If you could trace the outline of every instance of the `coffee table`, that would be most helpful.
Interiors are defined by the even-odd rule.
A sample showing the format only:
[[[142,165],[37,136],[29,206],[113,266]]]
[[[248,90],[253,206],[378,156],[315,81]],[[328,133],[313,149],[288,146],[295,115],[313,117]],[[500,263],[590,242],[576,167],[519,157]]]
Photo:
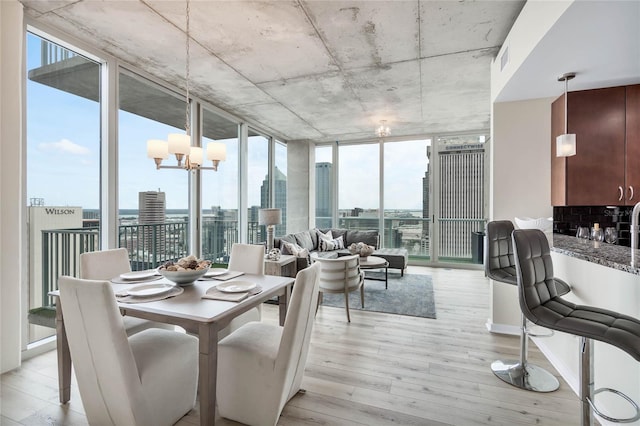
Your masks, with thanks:
[[[379,257],[370,255],[366,257],[360,257],[360,270],[367,270],[380,269],[384,268],[385,272],[384,278],[367,277],[365,273],[365,279],[373,280],[378,281],[385,281],[385,289],[389,288],[388,287],[388,269],[389,263],[386,259]]]

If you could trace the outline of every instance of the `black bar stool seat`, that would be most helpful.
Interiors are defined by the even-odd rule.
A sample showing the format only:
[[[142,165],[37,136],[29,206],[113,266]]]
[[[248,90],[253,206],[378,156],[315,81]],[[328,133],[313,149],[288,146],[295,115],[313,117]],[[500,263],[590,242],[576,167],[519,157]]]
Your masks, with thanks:
[[[593,425],[593,411],[605,419],[613,422],[626,423],[640,419],[640,410],[635,402],[620,392],[606,388],[594,391],[593,374],[593,359],[591,355],[593,348],[593,339],[610,344],[626,352],[636,360],[640,362],[640,323],[639,319],[608,310],[591,306],[577,305],[561,298],[555,286],[553,276],[553,266],[547,239],[540,230],[515,230],[512,235],[517,274],[519,299],[522,313],[530,321],[541,326],[581,337],[580,378],[580,396],[582,404],[582,425]],[[635,416],[623,419],[611,418],[598,411],[594,404],[593,396],[602,390],[611,391],[621,396],[632,404],[637,412]]]
[[[520,346],[520,356],[518,360],[496,360],[491,364],[491,368],[495,375],[505,382],[521,389],[539,392],[549,392],[554,391],[559,387],[559,383],[555,376],[541,367],[529,362],[527,358],[529,336],[538,337],[550,336],[550,334],[534,334],[527,326],[527,321],[524,315],[521,315]],[[513,222],[506,220],[492,221],[487,224],[485,241],[484,260],[485,273],[487,277],[496,281],[517,286],[517,273],[512,242]],[[570,290],[569,285],[560,279],[554,279],[555,290],[560,294],[567,294]]]

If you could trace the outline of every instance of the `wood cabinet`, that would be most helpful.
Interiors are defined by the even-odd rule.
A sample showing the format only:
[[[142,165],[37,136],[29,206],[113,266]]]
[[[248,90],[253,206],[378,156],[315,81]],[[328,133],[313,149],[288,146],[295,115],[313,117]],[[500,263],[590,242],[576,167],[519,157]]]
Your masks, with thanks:
[[[568,95],[568,132],[576,134],[577,144],[576,155],[571,157],[555,157],[555,140],[557,136],[564,133],[564,95],[552,103],[552,124],[551,157],[552,205],[557,206],[622,205],[635,203],[640,197],[640,186],[635,182],[640,181],[640,172],[637,168],[640,160],[640,142],[638,138],[638,106],[640,101],[637,86],[617,87],[571,92]],[[631,199],[632,188],[638,188],[638,193]],[[627,116],[635,114],[635,122],[631,121]]]

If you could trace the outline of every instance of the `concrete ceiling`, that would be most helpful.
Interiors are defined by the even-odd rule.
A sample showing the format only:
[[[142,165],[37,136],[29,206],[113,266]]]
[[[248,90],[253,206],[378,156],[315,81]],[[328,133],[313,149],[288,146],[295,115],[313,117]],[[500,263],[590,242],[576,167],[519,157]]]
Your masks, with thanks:
[[[490,128],[490,64],[523,6],[525,1],[342,1],[205,1],[191,0],[190,5],[191,91],[196,95],[287,140],[336,141],[371,139],[380,120],[386,120],[394,136],[410,136],[446,132],[461,132]],[[80,0],[21,0],[28,15],[178,87],[185,87],[185,1],[150,0],[108,1]]]

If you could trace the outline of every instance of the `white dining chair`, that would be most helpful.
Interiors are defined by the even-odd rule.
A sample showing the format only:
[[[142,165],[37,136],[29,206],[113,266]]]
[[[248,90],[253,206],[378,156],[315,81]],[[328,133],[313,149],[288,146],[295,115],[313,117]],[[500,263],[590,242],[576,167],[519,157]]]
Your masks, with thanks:
[[[244,325],[219,342],[218,347],[218,364],[217,400],[220,416],[253,426],[272,426],[276,424],[285,405],[300,389],[308,352],[318,294],[319,276],[319,267],[317,264],[298,272],[286,315],[284,327],[260,322],[251,322]]]
[[[228,270],[242,272],[249,274],[264,275],[264,265],[265,249],[264,245],[255,245],[251,244],[233,243],[228,265]],[[232,319],[228,326],[222,329],[218,333],[218,339],[222,339],[246,323],[253,321],[261,321],[262,313],[262,307],[258,306]]]
[[[174,331],[151,328],[127,337],[111,284],[107,281],[84,280],[63,275],[59,280],[60,302],[71,356],[82,401],[89,425],[131,425],[142,426],[173,425],[195,406],[198,378],[198,338]]]
[[[131,267],[127,248],[119,248],[92,252],[87,252],[80,254],[80,278],[90,280],[109,280],[122,274],[127,272],[131,272]],[[131,335],[148,328],[159,328],[171,330],[175,329],[174,325],[160,323],[133,317],[124,316],[122,319],[128,335]]]
[[[322,293],[343,293],[345,298],[345,306],[348,323],[350,322],[349,299],[349,293],[355,291],[360,290],[361,304],[364,309],[364,271],[360,270],[358,254],[357,255],[343,256],[333,259],[317,257],[313,257],[314,262],[321,264],[320,275],[320,295],[318,300],[318,304],[322,302]]]

